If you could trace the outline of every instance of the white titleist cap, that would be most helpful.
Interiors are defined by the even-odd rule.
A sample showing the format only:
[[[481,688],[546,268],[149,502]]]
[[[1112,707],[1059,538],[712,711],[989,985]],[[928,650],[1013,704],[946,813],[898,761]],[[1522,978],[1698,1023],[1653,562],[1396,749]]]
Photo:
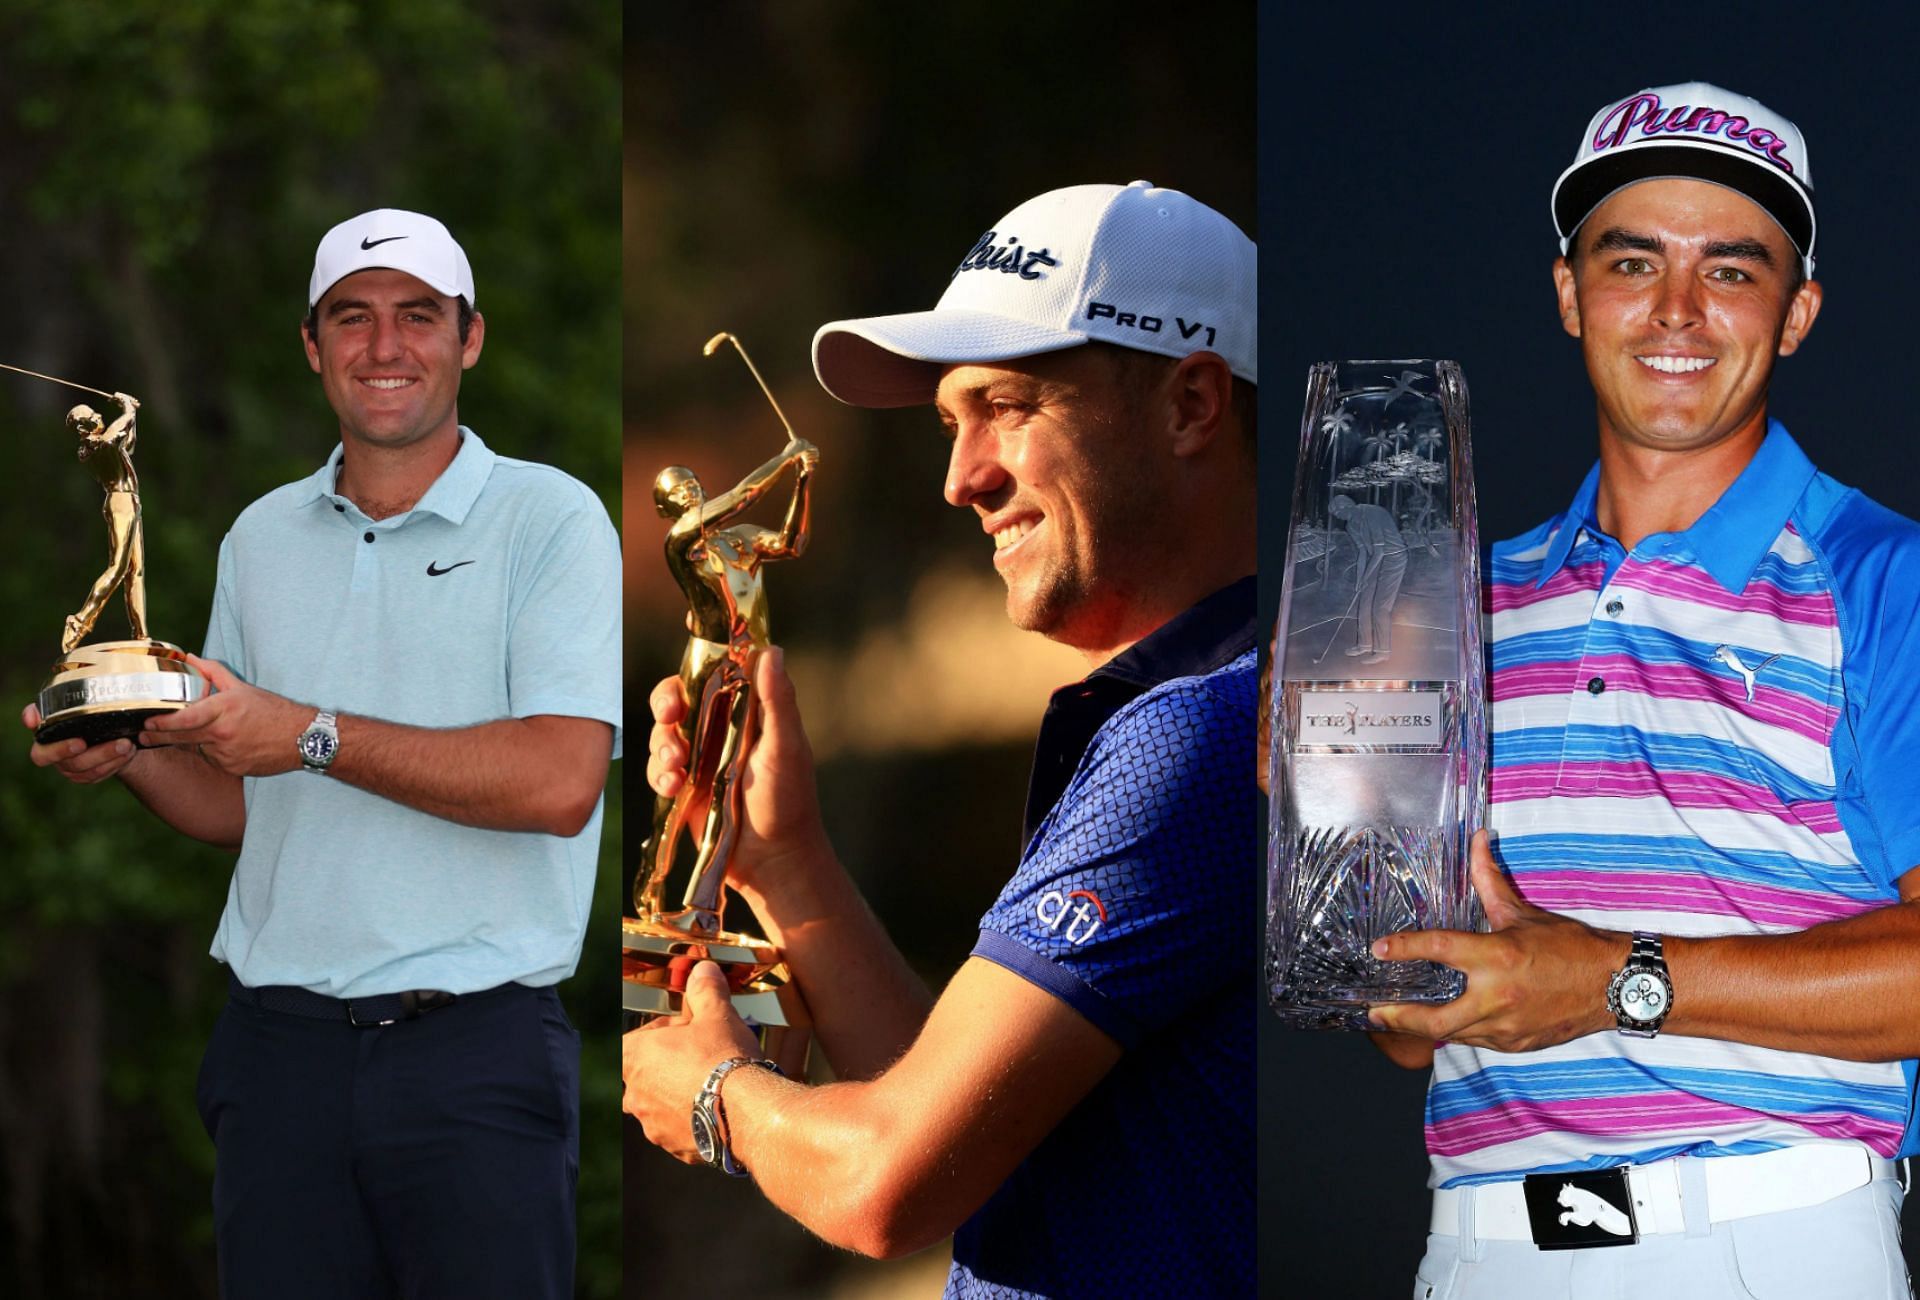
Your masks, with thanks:
[[[932,311],[831,322],[818,330],[812,343],[816,376],[831,395],[854,406],[893,407],[932,402],[943,366],[958,363],[991,363],[1071,348],[1094,340],[1174,357],[1210,350],[1225,359],[1234,375],[1257,384],[1256,246],[1229,219],[1185,194],[1137,180],[1128,186],[1084,185],[1054,190],[1022,203],[978,239],[959,263],[946,290]]]
[[[335,283],[350,274],[372,268],[395,269],[411,274],[441,294],[465,298],[470,306],[475,302],[473,278],[467,256],[441,221],[422,214],[398,209],[380,209],[358,215],[332,228],[319,242],[309,289],[309,307],[314,306]]]
[[[1644,90],[1603,107],[1592,119],[1574,160],[1553,186],[1552,210],[1564,255],[1570,238],[1595,208],[1617,191],[1639,181],[1660,178],[1699,179],[1731,188],[1755,202],[1778,223],[1803,259],[1806,277],[1813,278],[1816,225],[1812,181],[1805,140],[1795,124],[1754,100],[1702,81]]]

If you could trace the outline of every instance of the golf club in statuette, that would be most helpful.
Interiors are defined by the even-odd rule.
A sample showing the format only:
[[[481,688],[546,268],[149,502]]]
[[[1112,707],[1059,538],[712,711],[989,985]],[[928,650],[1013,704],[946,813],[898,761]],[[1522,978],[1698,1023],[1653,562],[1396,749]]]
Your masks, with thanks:
[[[687,975],[700,960],[716,961],[728,977],[734,1008],[759,1034],[763,1051],[795,1078],[803,1072],[809,1040],[805,1007],[777,948],[763,938],[724,931],[725,873],[740,831],[742,779],[758,713],[753,684],[755,661],[770,643],[762,566],[800,555],[808,540],[810,487],[819,452],[795,433],[735,336],[723,332],[706,343],[707,356],[730,342],[746,362],[789,434],[783,449],[726,492],[709,498],[693,471],[673,465],[657,476],[653,495],[659,514],[672,521],[665,544],[667,564],[689,605],[687,642],[678,676],[689,708],[679,727],[687,755],[686,780],[677,795],[656,796],[649,833],[635,877],[634,916],[623,920],[623,1008],[637,1021],[679,1013]],[[783,526],[769,529],[745,522],[743,516],[784,482],[790,484]],[[692,861],[677,909],[665,903],[684,834],[691,829]]]
[[[67,431],[77,439],[78,460],[101,486],[108,545],[107,565],[90,587],[79,609],[65,618],[58,658],[36,700],[41,717],[35,739],[48,744],[81,737],[90,745],[137,736],[148,718],[185,707],[207,694],[207,682],[178,646],[149,638],[146,615],[144,547],[140,490],[133,464],[139,401],[124,393],[111,393],[2,363],[0,369],[104,397],[117,408],[110,419],[87,404],[75,405],[66,415]],[[90,642],[86,641],[116,590],[123,595],[131,639]]]
[[[1284,572],[1271,700],[1268,983],[1272,1005],[1283,1021],[1298,1027],[1365,1029],[1370,1004],[1451,1001],[1465,986],[1461,973],[1431,962],[1382,962],[1370,954],[1374,940],[1408,929],[1485,929],[1467,869],[1470,839],[1486,820],[1487,733],[1476,518],[1468,432],[1468,391],[1457,364],[1446,361],[1324,362],[1311,367]]]

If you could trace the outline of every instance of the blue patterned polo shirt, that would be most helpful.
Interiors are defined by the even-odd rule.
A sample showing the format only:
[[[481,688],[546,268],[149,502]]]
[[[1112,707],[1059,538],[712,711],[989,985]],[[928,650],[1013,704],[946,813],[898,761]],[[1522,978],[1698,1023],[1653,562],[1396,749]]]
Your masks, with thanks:
[[[958,1299],[1253,1294],[1253,1206],[1255,1193],[1253,1091],[1257,929],[1248,910],[1259,889],[1260,796],[1255,781],[1255,581],[1251,576],[1205,599],[1087,677],[1055,693],[1042,724],[1028,804],[1028,838],[1019,868],[984,918],[974,955],[1007,967],[1067,1003],[1126,1049],[1119,1062],[957,1233],[947,1297]]]

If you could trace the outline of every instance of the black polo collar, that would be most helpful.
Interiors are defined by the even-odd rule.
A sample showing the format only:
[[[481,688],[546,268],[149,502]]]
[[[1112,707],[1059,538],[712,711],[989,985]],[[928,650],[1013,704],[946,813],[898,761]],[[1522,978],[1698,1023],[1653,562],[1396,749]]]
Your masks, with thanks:
[[[1054,691],[1041,724],[1030,781],[1025,816],[1023,844],[1032,836],[1065,789],[1094,735],[1121,707],[1165,681],[1216,671],[1256,646],[1256,578],[1249,575],[1199,601],[1078,682]]]

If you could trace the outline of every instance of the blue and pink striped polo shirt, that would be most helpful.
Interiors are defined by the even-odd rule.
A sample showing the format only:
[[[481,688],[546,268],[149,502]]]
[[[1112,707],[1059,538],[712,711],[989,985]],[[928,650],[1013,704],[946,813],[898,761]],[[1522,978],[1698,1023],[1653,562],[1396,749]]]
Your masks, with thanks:
[[[1598,528],[1595,467],[1564,514],[1493,550],[1490,567],[1492,740],[1491,797],[1497,855],[1531,903],[1609,929],[1697,936],[1791,932],[1895,903],[1898,877],[1920,863],[1920,527],[1819,473],[1776,421],[1749,466],[1691,529],[1645,538],[1630,554]],[[1610,1031],[1518,1055],[1447,1044],[1437,1053],[1425,1122],[1436,1187],[1687,1155],[1745,1154],[1808,1141],[1859,1141],[1886,1157],[1906,1153],[1913,1135],[1915,1063],[1859,1063],[1696,1037],[1631,1038]]]

